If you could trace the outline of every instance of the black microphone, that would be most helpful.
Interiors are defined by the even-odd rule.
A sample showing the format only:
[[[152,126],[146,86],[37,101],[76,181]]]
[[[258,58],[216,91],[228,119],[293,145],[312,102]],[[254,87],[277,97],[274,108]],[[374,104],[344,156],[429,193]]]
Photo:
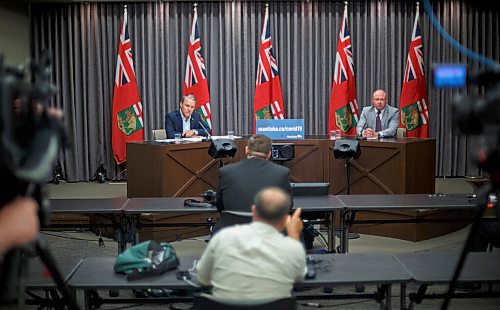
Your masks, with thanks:
[[[202,120],[200,120],[199,123],[201,127],[205,130],[206,134],[206,136],[201,140],[204,142],[209,142],[213,139],[212,138],[209,132],[205,127]]]
[[[367,127],[367,124],[366,121],[362,128],[360,132],[356,137],[357,140],[366,140],[367,138],[362,136],[363,132]]]

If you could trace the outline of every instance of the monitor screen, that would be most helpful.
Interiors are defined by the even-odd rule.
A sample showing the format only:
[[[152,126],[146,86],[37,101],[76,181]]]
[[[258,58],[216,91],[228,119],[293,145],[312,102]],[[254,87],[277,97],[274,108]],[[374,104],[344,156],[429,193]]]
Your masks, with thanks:
[[[292,196],[307,196],[324,195],[328,195],[329,186],[329,182],[321,182],[319,183],[290,183],[291,190]]]

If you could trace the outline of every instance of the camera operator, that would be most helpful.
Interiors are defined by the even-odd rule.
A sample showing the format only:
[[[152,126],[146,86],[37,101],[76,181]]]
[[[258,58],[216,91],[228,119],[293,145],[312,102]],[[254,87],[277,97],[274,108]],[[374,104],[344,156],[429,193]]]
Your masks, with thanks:
[[[26,193],[28,186],[26,182],[19,180],[5,167],[3,163],[0,163],[0,176],[2,180],[8,180],[7,184],[2,184],[0,191],[0,255],[2,255],[11,249],[28,243],[35,240],[40,229],[39,213],[38,215],[39,206],[35,199],[28,197],[24,197],[18,196],[22,193]],[[13,107],[13,118],[18,121],[14,124],[20,127],[18,131],[21,140],[28,140],[27,131],[21,127],[25,125],[23,122],[23,114],[31,108],[24,104],[22,99],[18,97],[14,100]],[[51,107],[45,108],[41,103],[35,101],[31,104],[37,118],[45,112],[49,118],[60,121],[63,117],[63,113],[61,109]]]
[[[0,209],[0,255],[2,255],[10,249],[30,242],[34,240],[38,234],[40,226],[38,216],[38,205],[33,198],[19,197],[14,200],[4,205]]]

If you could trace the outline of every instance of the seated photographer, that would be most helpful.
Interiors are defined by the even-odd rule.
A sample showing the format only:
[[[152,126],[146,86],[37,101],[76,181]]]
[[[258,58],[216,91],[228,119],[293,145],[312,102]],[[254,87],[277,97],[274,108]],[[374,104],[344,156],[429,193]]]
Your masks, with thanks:
[[[16,199],[4,205],[0,209],[0,255],[2,255],[12,248],[31,242],[37,237],[39,231],[38,206],[35,200],[31,198],[16,198]]]
[[[297,209],[290,217],[288,213],[291,207],[291,197],[283,190],[276,187],[271,187],[259,191],[255,197],[252,207],[252,224],[238,225],[223,229],[213,237],[196,267],[199,283],[213,287],[212,292],[214,299],[223,300],[245,300],[249,301],[268,300],[275,300],[290,297],[294,283],[303,280],[306,272],[305,250],[300,241],[300,236],[303,226],[300,216],[302,209]],[[287,236],[282,234],[283,229],[287,231]]]

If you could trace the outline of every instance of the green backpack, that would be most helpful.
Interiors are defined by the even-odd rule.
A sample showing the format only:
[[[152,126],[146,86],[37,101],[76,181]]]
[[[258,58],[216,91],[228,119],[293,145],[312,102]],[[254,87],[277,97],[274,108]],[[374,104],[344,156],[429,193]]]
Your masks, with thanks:
[[[168,270],[176,268],[179,264],[179,260],[173,247],[168,243],[160,243],[160,244],[153,240],[140,243],[127,249],[117,257],[114,266],[114,272],[126,274],[128,280],[140,279],[152,275],[159,275]]]

